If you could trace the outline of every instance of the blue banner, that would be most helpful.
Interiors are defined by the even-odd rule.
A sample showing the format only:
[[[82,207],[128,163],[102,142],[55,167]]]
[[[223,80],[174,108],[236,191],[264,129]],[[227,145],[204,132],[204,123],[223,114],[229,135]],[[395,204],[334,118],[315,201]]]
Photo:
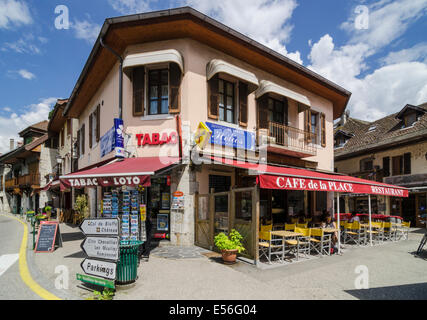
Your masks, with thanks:
[[[113,151],[115,147],[115,129],[113,126],[105,135],[101,137],[100,142],[100,144],[101,158]]]
[[[118,157],[124,158],[125,157],[124,148],[124,132],[123,120],[121,119],[116,118],[114,119],[115,139],[115,156]]]
[[[210,143],[214,144],[246,150],[255,151],[255,134],[244,130],[228,127],[214,123],[206,122],[206,124],[212,133],[210,140]]]

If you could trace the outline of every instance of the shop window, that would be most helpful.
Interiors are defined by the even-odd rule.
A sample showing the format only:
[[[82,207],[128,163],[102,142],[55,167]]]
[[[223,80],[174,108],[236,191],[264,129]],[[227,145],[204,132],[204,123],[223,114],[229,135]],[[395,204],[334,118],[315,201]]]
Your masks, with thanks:
[[[210,192],[213,188],[215,193],[229,191],[231,186],[231,177],[229,176],[215,175],[209,175],[209,188]]]
[[[250,221],[252,217],[252,192],[250,191],[246,191],[244,192],[236,192],[235,195],[236,207],[235,214],[235,218],[243,220]]]
[[[316,201],[316,211],[318,211],[322,212],[322,211],[327,209],[327,193],[325,192],[317,192],[315,193]],[[344,210],[343,206],[341,209],[342,210]]]
[[[304,191],[297,191],[289,190],[287,195],[288,201],[288,214],[291,216],[296,216],[300,214],[305,212],[304,209]]]

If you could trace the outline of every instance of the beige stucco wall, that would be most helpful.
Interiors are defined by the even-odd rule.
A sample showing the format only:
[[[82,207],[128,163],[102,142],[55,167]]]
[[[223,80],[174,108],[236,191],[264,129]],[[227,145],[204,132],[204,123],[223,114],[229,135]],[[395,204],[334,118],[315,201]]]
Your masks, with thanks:
[[[411,174],[423,174],[427,173],[427,161],[425,157],[427,150],[427,141],[402,147],[374,153],[366,154],[365,155],[352,158],[335,162],[335,166],[338,170],[338,172],[343,173],[349,174],[357,172],[360,172],[360,160],[368,157],[373,156],[373,165],[381,167],[382,169],[383,165],[382,161],[383,157],[390,157],[390,174],[392,174],[392,163],[391,158],[395,156],[399,156],[405,153],[411,153]]]
[[[59,146],[58,150],[59,152],[59,156],[64,159],[62,165],[63,165],[62,172],[63,174],[67,174],[71,172],[71,153],[72,139],[77,137],[77,131],[79,128],[79,120],[77,119],[71,119],[72,123],[71,125],[72,129],[72,133],[71,134],[67,134],[68,130],[68,124],[67,120],[64,124],[63,129],[64,134],[65,132],[64,141],[64,146],[61,147],[59,143]],[[58,140],[61,141],[61,138]]]
[[[181,86],[181,113],[182,121],[189,124],[191,132],[194,132],[201,121],[207,121],[216,122],[207,118],[207,94],[206,65],[213,59],[221,59],[226,61],[255,74],[259,80],[269,80],[306,96],[311,101],[313,110],[325,113],[326,117],[326,124],[327,144],[325,148],[318,146],[317,155],[306,159],[318,162],[318,169],[333,171],[333,108],[331,102],[302,88],[277,77],[217,50],[190,39],[179,39],[135,45],[128,47],[124,55],[166,49],[177,49],[183,57],[184,63],[184,74]],[[101,119],[100,136],[104,135],[113,125],[113,118],[118,116],[118,62],[110,72],[101,86],[79,118],[79,128],[85,123],[86,130],[85,149],[86,153],[79,159],[79,167],[82,168],[100,161],[100,154],[99,143],[95,144],[90,150],[88,138],[89,127],[88,118],[100,102],[105,101],[101,108]],[[132,112],[132,84],[127,74],[124,72],[123,83],[123,120],[126,127],[150,127],[156,130],[167,128],[176,129],[175,120],[167,116],[161,119],[146,121],[147,117],[133,117]],[[293,101],[289,102],[289,125],[297,128],[304,129],[304,113],[297,113],[297,104]],[[248,128],[242,128],[251,131],[256,131],[256,102],[254,92],[248,96]],[[157,151],[154,146],[143,151],[143,156],[155,155]],[[222,123],[227,126],[234,126],[227,123]],[[105,160],[112,155],[106,155]],[[135,133],[135,129],[131,129],[132,133]]]

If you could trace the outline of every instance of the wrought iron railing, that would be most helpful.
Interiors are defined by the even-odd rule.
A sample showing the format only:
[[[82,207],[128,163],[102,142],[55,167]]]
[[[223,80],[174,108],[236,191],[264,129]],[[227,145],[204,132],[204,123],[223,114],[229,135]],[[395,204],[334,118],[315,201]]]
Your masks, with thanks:
[[[315,155],[317,151],[316,144],[319,143],[318,139],[318,135],[296,128],[273,122],[270,121],[268,124],[268,136],[275,138],[275,143],[278,145],[288,147],[293,150],[311,154]]]

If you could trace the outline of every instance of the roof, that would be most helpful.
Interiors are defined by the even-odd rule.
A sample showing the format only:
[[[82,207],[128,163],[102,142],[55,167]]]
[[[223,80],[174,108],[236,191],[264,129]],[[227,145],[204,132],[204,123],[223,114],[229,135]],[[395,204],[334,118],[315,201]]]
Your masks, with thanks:
[[[15,149],[1,156],[0,157],[0,164],[7,163],[11,164],[16,162],[18,158],[21,159],[25,158],[35,153],[33,152],[39,152],[37,151],[33,151],[36,147],[45,142],[48,138],[48,134],[46,133],[42,136],[37,138],[33,141],[32,142]]]
[[[353,134],[354,136],[348,140],[346,144],[342,147],[334,150],[336,161],[371,152],[378,150],[401,146],[409,142],[414,143],[427,139],[427,103],[424,104],[417,106],[417,110],[421,110],[424,114],[410,127],[401,129],[402,120],[396,117],[402,112],[394,113],[372,122],[366,122],[353,118],[349,118],[345,124],[335,129],[335,134],[341,131],[347,134]],[[406,106],[401,110],[405,110]]]
[[[45,120],[32,125],[31,125],[20,132],[19,133],[19,134],[21,137],[27,133],[29,131],[35,131],[40,133],[44,133],[47,132],[48,124],[49,123],[48,120]]]
[[[117,64],[117,57],[101,45],[101,40],[121,56],[124,52],[127,46],[140,43],[172,39],[187,38],[193,39],[246,62],[254,66],[309,90],[333,102],[334,111],[334,119],[338,118],[345,109],[352,93],[292,60],[203,14],[189,7],[172,9],[106,19],[84,67],[74,88],[63,114],[78,117],[101,85],[108,73]]]
[[[68,101],[68,99],[58,99],[55,105],[53,110],[49,121],[48,124],[47,130],[59,133],[63,126],[66,121],[67,118],[63,116],[63,112],[66,105]]]

